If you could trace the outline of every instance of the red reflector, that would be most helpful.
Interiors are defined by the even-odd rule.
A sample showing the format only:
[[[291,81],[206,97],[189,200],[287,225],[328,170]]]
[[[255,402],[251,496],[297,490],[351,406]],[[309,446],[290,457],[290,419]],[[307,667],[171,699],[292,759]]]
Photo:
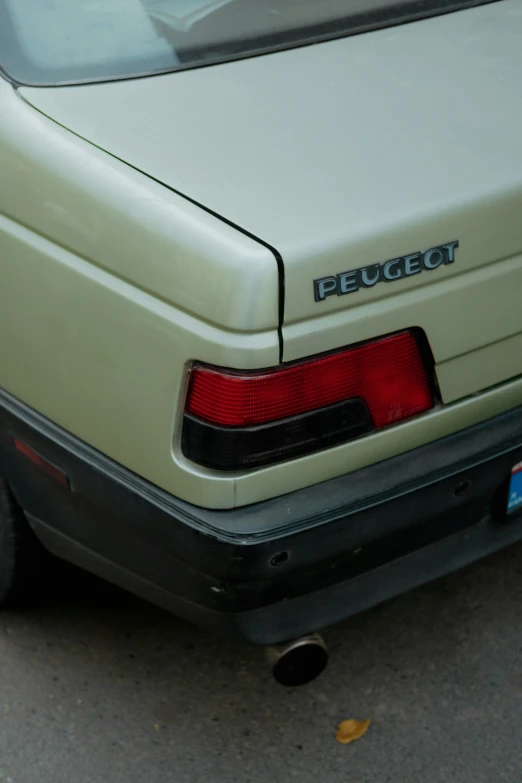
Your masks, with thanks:
[[[204,420],[226,426],[248,426],[286,418],[353,398],[361,398],[367,403],[375,427],[381,427],[432,408],[433,402],[424,366],[414,337],[408,333],[402,333],[318,359],[266,372],[242,373],[197,365],[192,369],[186,408],[187,412]]]
[[[16,450],[36,465],[51,478],[62,486],[69,488],[69,482],[66,474],[43,458],[35,451],[26,444],[16,438],[13,438],[13,442]]]

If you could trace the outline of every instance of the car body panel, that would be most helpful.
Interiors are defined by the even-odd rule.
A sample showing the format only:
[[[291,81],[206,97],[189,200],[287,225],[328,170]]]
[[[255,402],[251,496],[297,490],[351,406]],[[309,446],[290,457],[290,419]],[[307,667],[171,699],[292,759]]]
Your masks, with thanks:
[[[277,263],[271,251],[136,171],[88,145],[29,107],[7,83],[0,80],[0,361],[0,386],[61,426],[140,475],[178,496],[200,498],[202,506],[233,507],[235,478],[193,467],[173,448],[189,361],[196,355],[204,361],[250,369],[279,363]],[[230,287],[239,292],[237,308],[230,301]],[[216,296],[214,309],[208,299],[209,286]],[[167,299],[182,301],[183,307],[174,307]],[[233,270],[239,258],[241,263],[236,276]]]
[[[255,363],[274,364],[279,349],[275,332],[239,336],[213,328],[135,288],[14,222],[1,217],[2,277],[10,283],[0,288],[0,362],[3,388],[97,449],[175,496],[205,507],[224,508],[245,505],[323,481],[404,452],[515,407],[522,397],[522,380],[513,381],[459,403],[438,408],[431,413],[335,448],[277,465],[230,475],[200,468],[184,459],[178,444],[187,363],[194,354],[206,361],[226,364],[242,362],[246,370]]]
[[[0,287],[0,362],[3,388],[128,468],[180,497],[200,497],[202,505],[230,507],[234,505],[234,478],[217,473],[206,475],[202,468],[195,471],[179,466],[183,458],[172,453],[172,441],[179,424],[178,402],[183,400],[187,375],[186,366],[196,351],[208,361],[242,362],[247,370],[254,359],[269,364],[276,363],[279,349],[276,331],[236,335],[217,329],[171,307],[10,220],[0,216],[1,274],[5,284]]]
[[[18,89],[0,81],[0,261],[3,284],[0,294],[0,383],[8,392],[119,463],[180,498],[207,508],[233,508],[284,494],[386,459],[511,409],[522,399],[519,341],[522,232],[522,114],[519,100],[521,2],[502,0],[491,5],[339,41],[183,73],[122,83],[53,89]],[[331,449],[277,465],[231,474],[203,469],[182,457],[178,439],[188,366],[193,359],[245,370],[278,364],[284,337],[283,360],[295,360],[409,327],[422,327],[432,348],[443,403],[428,414]],[[458,239],[457,262],[434,272],[317,303],[313,297],[313,279]],[[280,308],[281,282],[278,252],[284,264],[284,322]]]
[[[283,256],[285,277],[284,358],[289,360],[402,328],[419,326],[425,330],[437,362],[446,362],[522,332],[522,309],[516,305],[522,247],[522,107],[520,100],[522,5],[519,0],[503,1],[355,37],[223,65],[149,79],[54,90],[21,88],[26,99],[71,130],[271,244]],[[460,242],[454,264],[396,282],[314,302],[313,280],[456,240]],[[439,378],[444,401],[454,400],[458,383],[447,370]],[[469,394],[504,380],[493,367],[476,388],[465,388]],[[294,325],[299,333],[314,333],[311,342],[294,340]],[[326,334],[337,315],[338,337]],[[512,367],[512,377],[522,373],[521,359]],[[502,312],[490,307],[498,301]]]
[[[253,332],[278,328],[278,267],[272,251],[181,197],[80,140],[31,108],[9,84],[0,80],[0,164],[2,175],[0,182],[0,212],[117,276],[205,321],[230,331]],[[232,297],[232,288],[241,295]]]

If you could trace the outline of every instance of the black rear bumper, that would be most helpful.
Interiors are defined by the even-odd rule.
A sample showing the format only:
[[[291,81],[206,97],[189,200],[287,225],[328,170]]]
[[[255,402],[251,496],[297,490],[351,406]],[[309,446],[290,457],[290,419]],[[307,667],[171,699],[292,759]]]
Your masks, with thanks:
[[[522,514],[506,515],[508,483],[511,467],[522,460],[522,407],[401,456],[338,478],[269,501],[229,511],[209,511],[178,500],[101,455],[4,393],[0,395],[0,473],[6,477],[41,541],[56,554],[216,632],[259,644],[270,644],[325,627],[395,595],[458,568],[522,538]],[[59,485],[14,449],[13,437],[20,439],[68,475],[70,489]]]

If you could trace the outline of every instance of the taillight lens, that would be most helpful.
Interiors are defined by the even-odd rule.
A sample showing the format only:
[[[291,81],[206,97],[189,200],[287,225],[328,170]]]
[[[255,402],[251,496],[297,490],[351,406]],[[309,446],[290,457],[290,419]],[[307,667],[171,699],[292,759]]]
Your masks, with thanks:
[[[239,372],[196,364],[192,369],[188,390],[183,438],[183,453],[201,464],[229,469],[265,464],[316,450],[418,414],[432,407],[433,401],[425,368],[415,339],[411,333],[405,332],[319,358],[260,372]],[[244,444],[244,455],[237,447],[238,442]]]

